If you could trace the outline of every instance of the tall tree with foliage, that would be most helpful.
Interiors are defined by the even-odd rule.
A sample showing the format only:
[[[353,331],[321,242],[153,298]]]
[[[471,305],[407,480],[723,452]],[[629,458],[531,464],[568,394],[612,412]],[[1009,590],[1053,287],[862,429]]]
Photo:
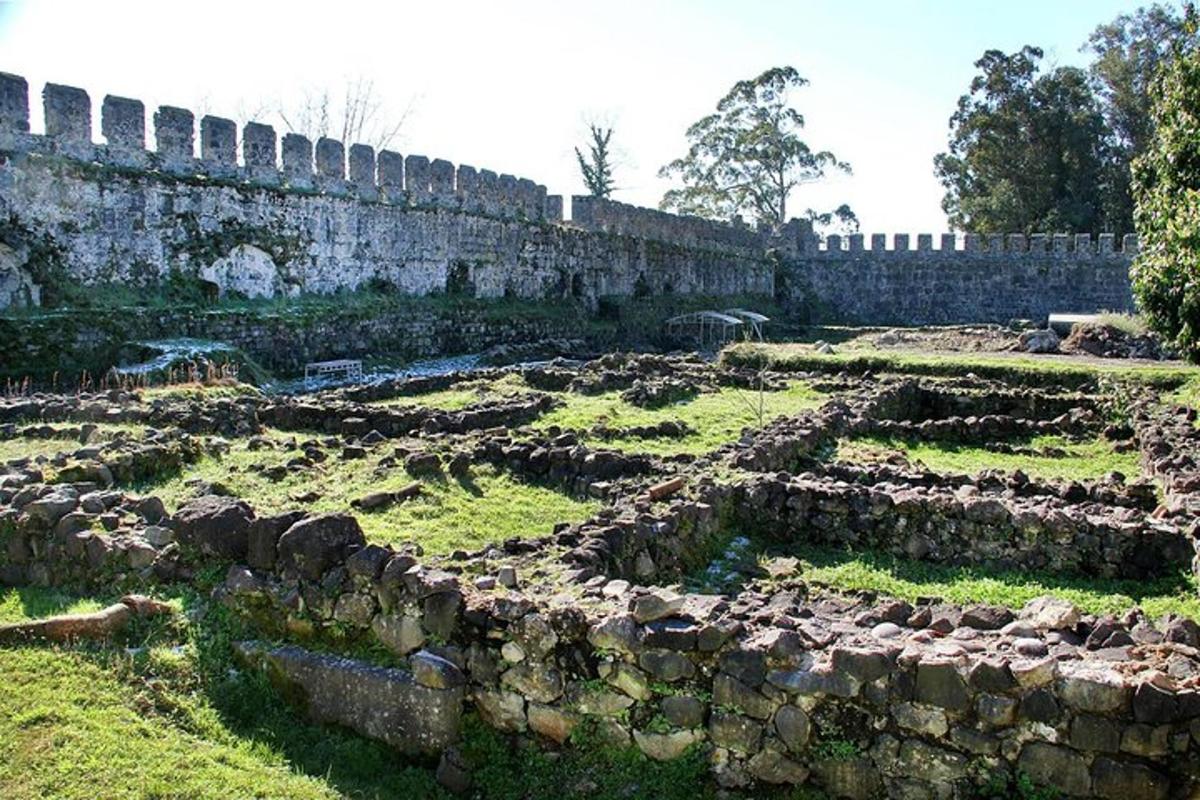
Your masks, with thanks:
[[[946,190],[942,205],[954,228],[974,233],[1069,231],[1098,233],[1110,229],[1105,200],[1108,191],[1106,125],[1083,70],[1063,67],[1041,74],[1042,50],[1028,45],[1013,55],[990,49],[975,64],[979,71],[951,118],[948,151],[935,156],[935,171]]]
[[[790,92],[809,83],[792,67],[775,67],[752,79],[740,81],[717,103],[716,111],[693,124],[687,131],[688,154],[662,167],[658,176],[681,181],[682,187],[669,190],[660,202],[660,209],[718,219],[729,219],[738,214],[750,216],[756,222],[776,227],[788,220],[790,195],[798,186],[824,178],[830,171],[850,173],[850,166],[827,151],[814,151],[799,136],[805,124],[804,117],[790,105]],[[827,219],[853,220],[853,213],[846,206],[828,215]],[[822,215],[810,211],[805,215],[820,220]]]
[[[606,128],[591,122],[589,126],[590,141],[587,146],[589,151],[586,156],[577,146],[575,151],[584,183],[591,196],[601,198],[609,198],[614,189],[612,157],[610,147],[610,143],[613,133],[613,127]]]
[[[1198,45],[1195,34],[1186,30],[1184,16],[1171,7],[1155,3],[1096,28],[1082,49],[1095,55],[1088,72],[1108,127],[1110,142],[1110,181],[1112,189],[1105,198],[1111,204],[1106,213],[1116,232],[1123,233],[1132,229],[1133,203],[1130,187],[1131,164],[1145,149],[1153,134],[1151,86],[1160,67],[1177,49],[1192,50]]]
[[[1135,203],[1135,224],[1139,238],[1140,251],[1133,266],[1132,279],[1140,309],[1153,328],[1172,340],[1189,359],[1200,362],[1200,49],[1179,46],[1172,58],[1165,62],[1153,85],[1150,121],[1153,132],[1142,155],[1133,163],[1133,192]],[[1194,36],[1197,30],[1197,15],[1189,6],[1186,22],[1188,34]]]

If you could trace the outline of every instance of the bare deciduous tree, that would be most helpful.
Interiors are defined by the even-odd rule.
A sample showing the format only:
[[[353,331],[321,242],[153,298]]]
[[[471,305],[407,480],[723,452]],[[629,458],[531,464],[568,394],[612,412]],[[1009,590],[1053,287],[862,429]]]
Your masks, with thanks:
[[[410,99],[405,108],[397,113],[385,106],[372,79],[360,76],[346,81],[339,101],[329,88],[307,89],[298,104],[290,107],[278,106],[276,113],[287,131],[303,135],[312,140],[325,136],[335,138],[347,144],[360,143],[372,146],[376,151],[388,148],[396,142],[404,125],[412,112],[414,100]]]

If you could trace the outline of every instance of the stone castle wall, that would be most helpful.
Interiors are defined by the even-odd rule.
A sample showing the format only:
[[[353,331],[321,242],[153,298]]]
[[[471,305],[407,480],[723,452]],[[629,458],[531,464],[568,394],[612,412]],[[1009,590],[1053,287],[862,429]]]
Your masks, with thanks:
[[[286,134],[281,141],[268,125],[233,123],[165,106],[153,113],[154,151],[146,149],[146,111],[140,101],[108,95],[100,105],[102,144],[93,144],[91,98],[81,89],[48,83],[43,92],[45,135],[30,134],[28,84],[18,76],[0,73],[0,307],[37,305],[64,283],[149,287],[180,275],[205,279],[219,291],[254,297],[336,292],[371,285],[392,286],[407,294],[458,293],[470,296],[582,301],[593,308],[603,296],[772,294],[801,320],[871,324],[928,324],[1039,319],[1054,311],[1132,310],[1128,271],[1137,241],[1106,236],[943,236],[938,250],[931,235],[895,235],[891,250],[884,235],[818,238],[797,219],[775,232],[666,213],[597,198],[573,197],[571,221],[563,220],[563,200],[531,180],[436,159]]]
[[[0,74],[0,287],[7,287],[0,306],[33,305],[52,283],[112,284],[145,288],[180,274],[205,279],[222,291],[255,297],[325,294],[383,283],[413,296],[445,292],[477,297],[514,297],[544,300],[571,298],[594,304],[599,296],[656,293],[701,294],[771,294],[773,270],[762,252],[662,246],[632,237],[561,225],[562,201],[530,180],[418,155],[403,155],[323,138],[314,143],[290,133],[279,142],[272,127],[252,122],[241,130],[230,120],[205,115],[199,122],[199,158],[195,157],[196,119],[187,110],[162,106],[153,116],[155,150],[145,148],[145,109],[140,101],[107,96],[100,109],[104,144],[92,143],[91,100],[83,90],[48,83],[44,91],[45,135],[30,135],[27,83],[17,76]]]
[[[871,236],[869,249],[862,235],[830,236],[822,248],[811,235],[788,242],[786,284],[775,287],[797,313],[812,320],[876,324],[944,324],[968,322],[1005,322],[1014,318],[1043,320],[1053,312],[1133,311],[1129,269],[1137,248],[1136,236],[1127,235],[1119,245],[1112,234],[1103,234],[1095,240],[1088,234],[964,236],[944,235],[935,250],[932,235],[918,235],[915,250],[908,235],[896,235],[889,250],[884,235]]]

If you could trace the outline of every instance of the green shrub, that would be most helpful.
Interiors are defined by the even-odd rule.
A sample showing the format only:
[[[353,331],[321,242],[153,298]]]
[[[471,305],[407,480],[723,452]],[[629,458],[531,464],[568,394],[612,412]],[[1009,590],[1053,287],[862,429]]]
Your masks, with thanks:
[[[1134,162],[1133,189],[1136,206],[1135,223],[1141,246],[1132,271],[1134,290],[1149,325],[1173,342],[1191,360],[1200,361],[1200,48],[1179,54],[1165,65],[1156,81],[1152,114],[1155,134],[1145,153]],[[1190,33],[1195,34],[1197,19],[1189,14]]]

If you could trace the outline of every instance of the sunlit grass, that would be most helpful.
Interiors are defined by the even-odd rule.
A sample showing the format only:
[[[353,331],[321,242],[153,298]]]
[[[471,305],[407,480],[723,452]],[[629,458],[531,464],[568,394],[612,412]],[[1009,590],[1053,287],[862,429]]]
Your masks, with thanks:
[[[138,391],[138,395],[146,402],[161,399],[182,399],[193,400],[227,398],[234,398],[244,396],[257,396],[261,394],[260,390],[250,384],[228,381],[217,383],[202,383],[197,381],[144,388]]]
[[[541,417],[533,426],[542,429],[555,425],[563,429],[585,432],[602,423],[609,428],[624,428],[655,425],[665,421],[679,421],[687,424],[694,432],[679,439],[615,439],[603,441],[585,434],[583,438],[593,444],[626,451],[665,455],[685,453],[698,454],[708,452],[739,438],[743,429],[767,423],[779,417],[795,414],[819,406],[827,397],[799,381],[783,391],[761,392],[726,387],[714,393],[704,393],[687,400],[654,409],[641,408],[621,400],[619,392],[609,392],[598,395],[559,393],[564,405]]]
[[[812,345],[799,343],[739,343],[725,348],[721,355],[722,362],[747,367],[768,367],[779,371],[866,372],[894,372],[914,374],[960,376],[970,371],[981,377],[1003,379],[1024,384],[1039,385],[1051,382],[1073,385],[1080,385],[1102,377],[1120,379],[1170,389],[1200,375],[1200,367],[1175,364],[1165,365],[1125,361],[1109,364],[1063,356],[1033,356],[1025,354],[931,354],[878,351],[865,346],[862,350],[824,355],[816,353]]]
[[[64,614],[86,613],[96,611],[106,605],[95,598],[80,597],[60,589],[44,589],[29,587],[20,588],[0,589],[0,624],[20,622],[43,617]]]
[[[0,463],[13,460],[43,456],[51,458],[60,453],[72,453],[86,445],[73,438],[48,438],[16,437],[7,439],[0,439]],[[121,423],[117,424],[104,423],[99,424],[89,443],[99,443],[123,436],[134,438],[142,436],[145,431],[145,426]],[[64,427],[78,427],[67,423]]]
[[[1051,595],[1068,600],[1087,612],[1098,614],[1119,614],[1138,605],[1153,619],[1171,612],[1200,620],[1200,595],[1195,579],[1182,571],[1149,581],[1095,579],[1064,577],[1040,573],[989,570],[978,567],[951,567],[883,555],[855,554],[826,548],[806,547],[793,551],[802,561],[800,575],[809,582],[847,591],[867,590],[910,601],[923,597],[938,597],[953,604],[984,603],[1019,608],[1036,596]]]
[[[992,451],[981,446],[943,442],[871,437],[839,442],[836,459],[853,462],[879,462],[889,453],[900,453],[913,465],[919,464],[933,472],[976,474],[985,470],[1022,471],[1032,477],[1048,479],[1096,480],[1115,470],[1130,479],[1140,474],[1137,451],[1117,453],[1111,443],[1099,438],[1079,442],[1056,436],[1040,436],[1010,444],[1037,450],[1056,449],[1065,452],[1062,456],[1017,454]]]
[[[520,481],[488,465],[475,466],[470,482],[451,478],[423,479],[421,496],[380,510],[355,512],[369,540],[380,543],[417,542],[429,553],[443,553],[462,548],[470,549],[509,538],[548,535],[556,522],[576,522],[590,517],[600,506],[594,501],[580,501],[558,491]],[[399,465],[376,471],[380,457],[391,450],[381,448],[365,459],[341,460],[337,450],[330,450],[328,460],[303,471],[289,473],[279,481],[268,478],[254,465],[278,466],[299,455],[299,451],[247,450],[244,443],[236,443],[228,454],[220,457],[209,456],[157,485],[139,487],[142,491],[158,495],[171,511],[193,496],[195,490],[187,483],[194,480],[218,483],[233,494],[246,499],[260,516],[299,508],[318,513],[352,511],[351,502],[373,492],[394,492],[412,483],[414,479]],[[314,500],[295,500],[311,491],[320,496]]]

